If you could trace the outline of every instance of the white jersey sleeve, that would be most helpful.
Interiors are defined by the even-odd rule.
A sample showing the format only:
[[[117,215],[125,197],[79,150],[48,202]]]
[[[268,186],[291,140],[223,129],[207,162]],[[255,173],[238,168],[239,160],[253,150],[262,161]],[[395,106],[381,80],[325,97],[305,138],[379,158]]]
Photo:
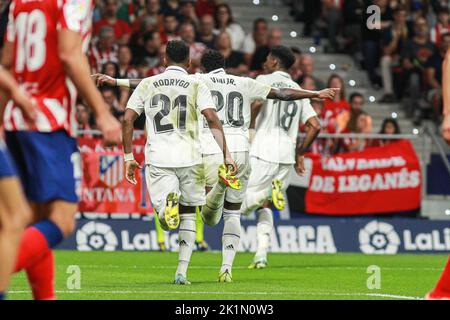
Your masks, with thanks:
[[[301,101],[300,120],[302,124],[306,124],[307,121],[311,118],[317,116],[317,114],[313,108],[311,104],[310,99],[302,99]]]
[[[199,81],[197,95],[196,104],[197,102],[197,108],[198,108],[200,112],[206,109],[211,109],[209,108],[216,110],[215,104],[211,95],[211,92],[200,78],[200,77],[196,76],[196,77]]]
[[[272,88],[268,85],[266,84],[250,78],[248,78],[247,89],[247,93],[251,101],[252,100],[265,100],[270,92]]]
[[[145,96],[148,95],[148,83],[144,80],[142,80],[136,88],[129,99],[126,107],[127,109],[131,109],[137,113],[139,115],[141,115],[143,111],[144,113]]]

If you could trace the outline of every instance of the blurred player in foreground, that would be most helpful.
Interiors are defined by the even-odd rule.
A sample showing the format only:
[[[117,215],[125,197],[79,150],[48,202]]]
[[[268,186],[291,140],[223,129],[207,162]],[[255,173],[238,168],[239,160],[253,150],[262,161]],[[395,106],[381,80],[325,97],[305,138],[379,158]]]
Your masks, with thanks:
[[[248,185],[248,189],[242,210],[245,215],[257,209],[257,249],[254,259],[249,268],[264,268],[267,264],[267,253],[270,242],[270,237],[273,227],[273,218],[272,205],[279,210],[284,209],[285,201],[283,193],[287,188],[289,175],[293,164],[298,175],[304,175],[305,171],[304,162],[304,154],[309,148],[319,133],[321,128],[319,120],[316,113],[312,107],[309,99],[302,99],[297,101],[287,102],[277,99],[255,102],[252,106],[253,111],[252,127],[257,129],[250,153],[252,170]],[[280,49],[272,50],[264,64],[265,74],[255,79],[271,87],[301,89],[292,79],[288,72],[289,69],[295,61],[295,55],[287,48],[280,47]],[[299,127],[299,121],[306,125],[306,136],[302,143],[297,143],[297,139]]]
[[[443,65],[443,78],[442,82],[443,94],[443,115],[444,117],[442,125],[442,132],[444,140],[450,145],[450,49],[447,51]],[[435,287],[431,292],[427,294],[426,298],[432,300],[437,299],[441,299],[450,300],[450,256],[449,259],[442,274],[440,279]]]
[[[6,290],[11,274],[13,270],[21,235],[31,216],[30,208],[28,206],[12,162],[4,141],[0,137],[0,300],[5,299]],[[1,99],[7,99],[11,98],[17,105],[21,107],[27,119],[31,124],[36,120],[36,114],[31,101],[19,87],[17,83],[7,71],[0,67],[0,79]],[[0,117],[3,112],[3,107],[0,106]],[[0,127],[2,122],[0,119]]]
[[[153,206],[157,212],[162,227],[166,230],[173,230],[179,227],[179,261],[174,283],[182,285],[191,284],[187,279],[187,271],[195,242],[196,226],[196,208],[205,205],[205,174],[201,158],[198,119],[199,112],[205,117],[212,134],[221,151],[221,158],[223,166],[232,168],[225,176],[232,175],[237,172],[236,165],[228,150],[222,126],[217,115],[214,102],[206,85],[196,77],[188,75],[187,70],[190,66],[189,47],[183,41],[173,40],[166,45],[165,64],[168,66],[164,73],[141,80],[128,101],[123,124],[123,145],[127,180],[135,185],[135,172],[139,165],[134,159],[132,142],[134,121],[144,112],[146,117],[147,141],[145,154],[147,186]]]
[[[72,1],[68,0],[29,1],[15,0],[11,2],[2,64],[6,67],[12,69],[14,77],[20,80],[20,84],[35,101],[36,121],[30,125],[19,107],[12,100],[7,104],[4,114],[4,124],[6,141],[20,176],[23,187],[34,215],[33,224],[26,229],[21,240],[15,271],[25,270],[35,299],[55,299],[54,282],[54,262],[52,249],[73,232],[75,225],[75,215],[77,208],[76,179],[80,179],[79,154],[75,137],[76,133],[75,108],[77,89],[81,95],[93,109],[106,145],[116,144],[120,142],[120,123],[111,115],[107,106],[89,76],[89,67],[85,53],[90,37],[93,5],[91,0]]]

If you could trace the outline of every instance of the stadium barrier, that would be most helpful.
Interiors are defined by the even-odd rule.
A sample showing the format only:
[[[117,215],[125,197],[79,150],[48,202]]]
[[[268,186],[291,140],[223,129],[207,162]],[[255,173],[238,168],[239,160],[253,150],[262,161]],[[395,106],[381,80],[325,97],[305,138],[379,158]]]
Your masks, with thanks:
[[[409,139],[416,138],[416,135],[363,135],[341,134],[330,135],[324,134],[319,138],[334,139],[348,138],[381,139],[385,140],[392,139],[398,140],[378,147],[372,147],[361,151],[341,153],[328,156],[310,153],[306,157],[307,174],[303,177],[292,175],[293,185],[305,188],[305,192],[298,196],[294,194],[294,198],[304,196],[305,212],[311,214],[344,215],[357,215],[400,212],[420,209],[422,184],[421,164]],[[137,176],[137,183],[134,187],[125,180],[121,147],[103,148],[101,139],[94,136],[95,132],[83,132],[78,141],[81,153],[82,169],[78,191],[81,200],[79,207],[80,212],[100,212],[113,214],[127,212],[149,213],[152,209],[146,190],[143,168]],[[134,142],[134,153],[138,162],[143,163],[144,157],[145,135],[141,132],[136,132]]]

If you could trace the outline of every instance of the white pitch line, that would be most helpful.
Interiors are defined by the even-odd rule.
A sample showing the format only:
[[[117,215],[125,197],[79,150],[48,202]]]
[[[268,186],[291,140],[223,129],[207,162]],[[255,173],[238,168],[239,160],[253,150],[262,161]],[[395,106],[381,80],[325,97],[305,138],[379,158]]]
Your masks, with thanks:
[[[146,291],[124,290],[81,290],[77,291],[69,290],[57,290],[56,293],[61,294],[178,294],[209,295],[234,295],[238,296],[241,295],[245,296],[258,295],[276,295],[323,296],[357,296],[376,297],[407,300],[423,300],[423,298],[418,297],[378,293],[363,293],[359,292],[353,293],[325,292],[236,292],[196,291]],[[24,290],[13,290],[8,292],[8,294],[19,294],[30,293],[30,291]]]
[[[114,269],[174,269],[177,267],[175,265],[171,266],[145,266],[139,265],[130,266],[108,265],[77,265],[81,268],[99,268],[103,269],[107,268]],[[360,266],[362,267],[340,267],[332,266],[328,267],[324,266],[279,266],[272,268],[277,270],[282,269],[299,269],[314,270],[318,269],[331,270],[366,270],[366,267]],[[419,270],[430,271],[442,271],[442,268],[422,267],[381,267],[382,270],[416,271]],[[213,270],[219,268],[215,266],[190,266],[189,269],[202,269]],[[234,266],[233,269],[248,269],[248,267],[242,266]],[[60,266],[58,267],[65,268],[64,266]]]

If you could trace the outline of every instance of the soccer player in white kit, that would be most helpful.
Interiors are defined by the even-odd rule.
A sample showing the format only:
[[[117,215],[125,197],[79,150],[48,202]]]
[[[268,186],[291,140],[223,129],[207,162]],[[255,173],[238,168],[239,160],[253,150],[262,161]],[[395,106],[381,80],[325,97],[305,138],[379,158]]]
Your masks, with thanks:
[[[179,228],[179,261],[174,284],[191,284],[187,279],[187,270],[195,243],[196,227],[196,207],[205,205],[205,178],[200,149],[198,120],[199,112],[205,117],[215,139],[214,143],[218,146],[222,156],[222,161],[227,167],[232,166],[235,173],[235,164],[228,152],[222,126],[217,116],[215,106],[208,88],[196,77],[188,75],[186,70],[190,67],[189,48],[183,41],[173,40],[167,44],[165,59],[168,66],[165,72],[159,75],[142,80],[128,101],[123,124],[123,141],[127,180],[135,184],[135,170],[140,166],[133,158],[132,142],[134,122],[141,113],[145,111],[148,136],[145,150],[146,179],[151,201],[163,228],[167,230]]]
[[[252,105],[253,113],[252,126],[255,125],[256,131],[250,152],[252,170],[249,181],[245,200],[242,209],[245,215],[257,209],[257,250],[253,262],[248,268],[263,268],[267,266],[267,253],[270,241],[270,237],[273,227],[273,213],[271,209],[272,204],[281,211],[284,207],[284,198],[283,193],[288,187],[290,170],[293,164],[297,173],[302,176],[305,172],[303,156],[319,133],[320,129],[320,123],[315,112],[312,107],[308,98],[295,101],[282,101],[278,99],[274,99],[263,102],[256,102]],[[277,46],[272,49],[266,60],[264,67],[266,74],[258,77],[256,81],[278,88],[285,88],[300,89],[299,85],[293,81],[287,72],[296,59],[289,47]],[[306,125],[307,134],[302,144],[297,144],[297,139],[300,121]]]
[[[240,77],[228,74],[224,71],[225,59],[219,51],[209,50],[202,56],[201,63],[206,74],[196,74],[195,76],[205,84],[212,94],[220,121],[223,125],[228,148],[238,168],[237,177],[240,183],[239,188],[233,185],[233,181],[226,174],[222,158],[222,153],[203,118],[199,117],[201,147],[206,180],[206,203],[201,212],[204,222],[210,226],[217,225],[223,213],[224,225],[222,237],[222,249],[223,257],[219,277],[219,282],[232,282],[232,266],[239,243],[241,230],[241,205],[245,197],[246,189],[250,173],[249,147],[249,129],[251,118],[251,102],[255,100],[273,99],[288,100],[296,100],[304,98],[328,98],[334,96],[336,89],[327,89],[320,91],[313,91],[285,88],[279,89],[246,77]],[[94,77],[99,84],[135,87],[141,80],[137,79],[125,80],[116,80],[104,75],[97,74]]]
[[[215,101],[219,118],[223,125],[228,147],[238,167],[238,173],[237,177],[240,181],[241,188],[236,190],[229,187],[220,179],[221,175],[220,168],[221,163],[220,150],[213,142],[213,138],[209,131],[203,129],[201,136],[203,160],[205,169],[207,194],[206,203],[202,211],[203,221],[210,226],[215,226],[220,220],[223,212],[224,226],[222,237],[222,251],[223,255],[222,264],[219,275],[219,282],[232,282],[232,266],[239,243],[241,230],[240,218],[241,214],[241,206],[246,194],[248,181],[250,174],[249,147],[249,130],[251,119],[251,102],[255,100],[276,99],[293,101],[305,97],[325,97],[334,95],[334,89],[326,89],[320,92],[301,91],[299,86],[292,91],[287,87],[280,89],[272,87],[270,83],[263,83],[247,77],[241,77],[228,74],[224,71],[225,59],[219,51],[209,50],[202,57],[201,64],[206,74],[197,74],[205,83],[210,90]],[[280,49],[274,48],[274,52],[290,50],[284,46]],[[264,147],[270,152],[270,144]],[[290,66],[292,62],[285,62]],[[280,59],[286,57],[280,55]],[[202,128],[207,128],[204,124]]]

